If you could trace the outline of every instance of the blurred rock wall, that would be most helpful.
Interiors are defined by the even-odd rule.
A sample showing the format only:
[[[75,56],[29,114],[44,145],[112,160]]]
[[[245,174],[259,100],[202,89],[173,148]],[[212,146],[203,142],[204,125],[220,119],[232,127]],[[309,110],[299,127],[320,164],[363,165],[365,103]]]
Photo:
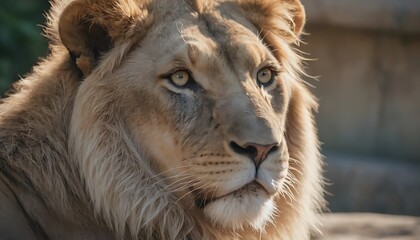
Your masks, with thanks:
[[[320,76],[319,81],[307,80],[316,87],[315,92],[320,100],[320,108],[317,117],[321,141],[325,143],[324,148],[359,154],[391,157],[420,163],[420,0],[372,0],[368,1],[356,0],[305,0],[304,4],[308,15],[307,35],[303,40],[308,44],[302,46],[303,51],[310,53],[309,58],[318,59],[309,63],[308,68],[309,75]]]
[[[333,212],[337,211],[342,212],[371,212],[420,216],[420,166],[416,164],[400,164],[398,160],[370,157],[348,154],[343,154],[339,152],[326,152],[326,169],[325,176],[329,183],[326,187],[328,193],[326,197],[329,202],[329,207]]]
[[[307,34],[303,38],[305,43],[299,48],[310,54],[306,57],[316,60],[308,62],[307,71],[311,76],[319,76],[319,82],[309,78],[305,80],[315,86],[314,91],[320,102],[320,106],[317,121],[322,148],[326,156],[326,177],[329,181],[327,198],[331,211],[349,212],[354,211],[415,215],[420,216],[420,0],[301,0],[306,8],[308,19],[306,29]]]

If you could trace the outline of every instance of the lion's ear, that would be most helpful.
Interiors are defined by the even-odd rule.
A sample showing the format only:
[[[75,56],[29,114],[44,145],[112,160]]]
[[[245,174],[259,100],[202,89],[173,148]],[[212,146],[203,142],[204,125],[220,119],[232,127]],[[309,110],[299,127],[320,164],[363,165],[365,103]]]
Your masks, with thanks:
[[[286,40],[291,43],[297,43],[301,34],[305,23],[306,17],[304,8],[300,1],[301,0],[238,0],[239,4],[244,11],[247,18],[250,21],[261,31],[269,31],[275,34],[280,35]]]
[[[145,32],[146,25],[149,25],[147,9],[140,5],[141,1],[123,0],[76,0],[68,5],[61,14],[58,27],[60,38],[62,42],[76,61],[77,66],[85,76],[89,75],[101,54],[105,53],[113,47],[115,43],[122,39],[128,40],[134,35],[139,36]]]

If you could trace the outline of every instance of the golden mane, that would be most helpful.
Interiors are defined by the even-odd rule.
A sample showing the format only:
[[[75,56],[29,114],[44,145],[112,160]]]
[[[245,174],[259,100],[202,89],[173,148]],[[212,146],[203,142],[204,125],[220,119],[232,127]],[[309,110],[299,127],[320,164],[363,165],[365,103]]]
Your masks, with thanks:
[[[13,193],[8,202],[19,204],[14,214],[23,214],[26,220],[18,221],[22,230],[39,238],[76,239],[227,239],[309,239],[311,231],[318,229],[317,214],[324,204],[323,195],[322,161],[312,112],[317,108],[316,100],[306,87],[300,77],[303,72],[301,65],[302,59],[291,47],[297,44],[305,21],[305,12],[299,0],[250,0],[218,1],[192,0],[186,1],[152,0],[57,0],[52,3],[45,32],[50,41],[51,54],[37,65],[31,74],[17,84],[18,91],[7,98],[0,105],[0,190]],[[250,91],[254,101],[248,105],[267,112],[276,110],[273,124],[267,124],[268,128],[276,125],[275,133],[285,140],[278,147],[288,158],[282,190],[268,199],[273,199],[274,207],[269,222],[232,229],[221,227],[219,221],[206,219],[199,207],[194,207],[191,192],[172,175],[166,175],[178,168],[166,165],[168,160],[155,160],[166,151],[162,142],[187,146],[200,143],[204,135],[171,138],[178,122],[171,122],[175,115],[177,121],[197,122],[197,127],[189,132],[204,132],[204,126],[193,113],[207,114],[204,110],[191,107],[191,99],[179,109],[153,92],[156,86],[142,80],[143,88],[138,90],[137,69],[151,69],[160,67],[158,56],[149,56],[148,43],[156,42],[156,36],[165,31],[178,33],[180,43],[187,42],[185,50],[189,58],[206,57],[208,67],[218,68],[220,74],[229,73],[228,64],[212,65],[217,48],[229,55],[227,48],[218,48],[222,41],[227,46],[235,41],[242,45],[243,38],[237,37],[232,29],[254,41],[257,49],[266,46],[264,54],[272,56],[281,63],[284,89],[274,97],[261,96]],[[181,94],[191,98],[193,91],[177,88],[166,82],[159,82],[164,89],[175,92],[172,98]],[[210,125],[218,128],[215,115],[209,112]],[[194,26],[197,19],[205,22],[206,31]],[[189,41],[188,37],[194,37],[203,32],[202,42]],[[281,100],[281,107],[266,103],[275,98]],[[197,165],[213,164],[216,160],[200,161]],[[174,114],[181,109],[193,109],[184,114]],[[173,31],[167,26],[173,23],[178,28]],[[161,58],[171,56],[163,49]],[[171,36],[158,38],[172,42]],[[253,89],[257,88],[243,84],[244,88]],[[182,135],[186,129],[176,129]]]

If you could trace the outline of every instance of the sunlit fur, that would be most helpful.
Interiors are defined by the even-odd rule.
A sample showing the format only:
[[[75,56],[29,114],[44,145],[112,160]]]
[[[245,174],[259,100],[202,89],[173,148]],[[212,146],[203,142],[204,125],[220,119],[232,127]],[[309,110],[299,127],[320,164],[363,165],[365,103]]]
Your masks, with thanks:
[[[322,186],[322,164],[313,116],[318,104],[299,76],[303,73],[300,57],[293,48],[298,43],[305,19],[303,7],[298,0],[236,0],[232,1],[180,0],[109,0],[55,0],[49,15],[46,34],[50,41],[51,54],[36,67],[33,72],[16,85],[16,93],[9,95],[0,105],[0,176],[14,192],[28,217],[37,223],[35,234],[41,237],[45,234],[52,239],[103,239],[107,236],[119,239],[277,239],[290,240],[309,239],[310,232],[317,229],[317,212],[323,207]],[[231,136],[240,136],[242,132],[255,130],[254,137],[258,137],[258,126],[233,130],[233,119],[246,120],[247,114],[256,116],[279,144],[279,149],[260,165],[261,172],[274,179],[276,194],[269,194],[258,183],[241,188],[254,177],[254,165],[250,160],[235,154],[226,143]],[[111,42],[97,58],[76,30],[80,19],[92,29],[98,26],[106,32]],[[181,63],[190,69],[201,88],[194,90],[176,88],[160,76]],[[266,58],[282,67],[274,87],[258,88],[253,79],[253,74]],[[214,200],[202,209],[197,208],[194,202],[201,195]],[[59,20],[69,16],[69,21]]]

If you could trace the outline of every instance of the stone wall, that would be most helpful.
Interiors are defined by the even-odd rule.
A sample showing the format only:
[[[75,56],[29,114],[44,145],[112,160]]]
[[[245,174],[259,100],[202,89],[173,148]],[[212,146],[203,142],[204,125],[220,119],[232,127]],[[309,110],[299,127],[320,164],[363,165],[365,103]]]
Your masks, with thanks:
[[[355,154],[343,154],[339,152],[326,152],[326,168],[325,177],[327,180],[326,191],[330,194],[326,194],[327,201],[329,202],[329,209],[334,212],[371,212],[420,216],[420,166],[417,164],[403,164],[399,163],[398,159],[388,159],[362,156]]]
[[[314,76],[319,76],[319,82],[310,79],[306,79],[316,87],[314,91],[320,100],[320,108],[317,117],[321,141],[325,143],[324,148],[360,154],[391,157],[420,163],[420,1],[406,0],[374,0],[366,1],[308,0],[303,2],[307,8],[308,20],[306,31],[308,35],[303,37],[306,43],[300,48],[310,54],[309,58],[317,59],[308,63],[308,73]]]
[[[327,197],[331,211],[349,212],[356,211],[414,215],[420,216],[420,0],[301,0],[306,8],[308,20],[304,42],[299,49],[310,54],[306,57],[316,60],[308,62],[307,71],[311,76],[319,76],[319,81],[308,78],[304,80],[315,86],[313,90],[319,99],[320,106],[317,118],[320,140],[324,143],[322,147],[326,157],[326,176],[329,182]]]
[[[376,31],[389,31],[411,33],[420,33],[419,25],[420,19],[420,1],[416,0],[301,0],[307,10],[307,15],[310,23],[320,25],[330,25],[348,28],[363,29],[368,29]]]
[[[420,218],[407,216],[396,216],[392,215],[351,213],[352,214],[326,214],[322,216],[321,221],[322,226],[321,230],[323,234],[319,234],[311,239],[322,240],[403,240],[416,240],[420,239]]]

